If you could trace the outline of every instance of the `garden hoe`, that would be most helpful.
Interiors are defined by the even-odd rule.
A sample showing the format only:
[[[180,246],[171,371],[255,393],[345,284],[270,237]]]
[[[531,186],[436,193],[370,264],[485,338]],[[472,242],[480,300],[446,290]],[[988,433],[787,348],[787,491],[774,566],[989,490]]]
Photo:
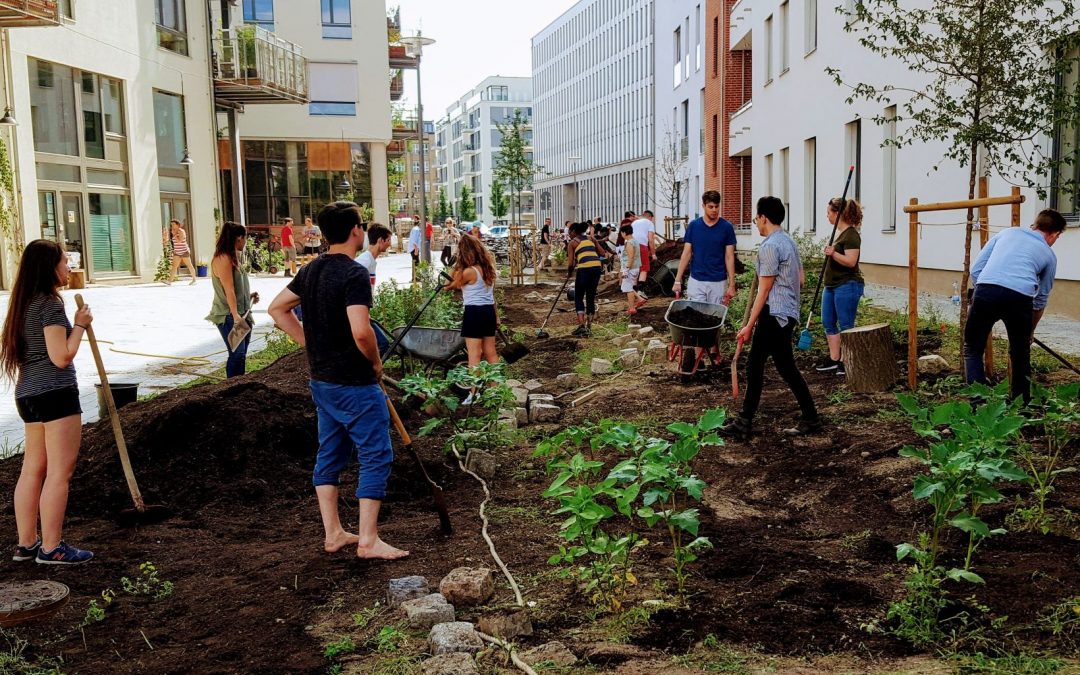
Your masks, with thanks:
[[[516,362],[527,356],[530,352],[529,348],[522,343],[513,341],[504,327],[500,326],[497,330],[499,337],[504,344],[503,348],[499,350],[499,356],[503,358],[508,365]]]
[[[813,299],[809,310],[807,322],[804,329],[801,333],[797,344],[797,348],[802,351],[807,351],[811,348],[812,340],[810,329],[812,318],[822,287],[825,271],[829,260],[827,256],[823,262],[821,274],[820,274]],[[846,205],[846,198],[855,166],[851,164],[841,199],[840,209],[830,235],[829,244],[831,246],[835,237],[838,223]]]
[[[551,336],[547,333],[545,329],[547,324],[567,286],[569,284],[571,277],[567,276],[562,286],[557,294],[547,315],[541,327],[537,330],[536,337],[545,339]]]
[[[1047,345],[1037,338],[1033,338],[1034,343],[1038,345],[1053,357],[1070,369],[1080,375],[1080,370],[1074,365],[1062,356],[1049,347]]]
[[[123,524],[141,524],[159,521],[171,515],[166,507],[158,505],[146,506],[133,472],[120,421],[92,326],[87,327],[85,332],[89,342],[101,383],[102,392],[109,414],[122,466],[135,509],[124,509],[117,518]],[[75,298],[78,308],[85,306],[82,294],[76,294]]]
[[[402,441],[431,488],[435,508],[438,513],[441,529],[444,534],[450,534],[453,532],[446,500],[443,488],[430,477],[417,451],[413,446],[411,438],[387,393],[386,400],[391,419]],[[383,388],[386,395],[385,387]]]

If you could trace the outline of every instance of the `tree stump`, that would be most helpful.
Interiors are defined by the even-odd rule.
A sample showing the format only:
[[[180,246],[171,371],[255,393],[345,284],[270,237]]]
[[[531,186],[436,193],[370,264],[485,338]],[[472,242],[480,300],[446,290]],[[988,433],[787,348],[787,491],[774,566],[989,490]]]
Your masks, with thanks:
[[[893,337],[889,325],[884,323],[853,328],[842,332],[842,358],[846,371],[846,385],[850,391],[858,393],[872,393],[888,391],[895,385],[898,375]]]

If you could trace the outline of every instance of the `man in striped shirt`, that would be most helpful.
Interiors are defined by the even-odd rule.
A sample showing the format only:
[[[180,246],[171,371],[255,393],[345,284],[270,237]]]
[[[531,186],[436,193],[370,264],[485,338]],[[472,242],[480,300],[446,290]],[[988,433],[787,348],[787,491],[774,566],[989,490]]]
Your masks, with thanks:
[[[802,414],[796,426],[782,430],[786,435],[803,435],[820,431],[823,425],[807,385],[794,362],[793,335],[800,313],[799,297],[804,275],[796,244],[781,227],[785,216],[785,209],[780,199],[771,196],[758,199],[755,222],[760,234],[766,239],[760,244],[757,263],[758,289],[747,324],[738,332],[737,341],[751,343],[747,372],[748,383],[741,414],[727,422],[719,431],[722,435],[743,439],[751,435],[753,418],[760,403],[766,361],[771,357],[778,372],[788,385],[798,401]]]

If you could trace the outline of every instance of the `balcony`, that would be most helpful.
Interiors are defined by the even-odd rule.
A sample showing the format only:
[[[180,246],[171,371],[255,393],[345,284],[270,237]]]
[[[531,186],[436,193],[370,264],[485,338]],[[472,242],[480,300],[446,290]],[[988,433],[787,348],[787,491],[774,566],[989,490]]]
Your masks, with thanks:
[[[393,75],[390,79],[390,97],[392,101],[399,101],[403,98],[404,92],[404,88],[403,75],[401,70],[392,71]]]
[[[239,104],[282,103],[306,103],[308,99],[306,76],[307,63],[300,46],[282,39],[260,27],[249,25],[221,30],[213,40],[214,61],[213,66],[215,95],[217,99]]]
[[[730,114],[728,124],[729,156],[749,155],[753,146],[751,133],[753,105],[752,100],[745,102],[738,110]]]
[[[417,124],[415,119],[407,119],[403,120],[392,120],[392,137],[394,140],[407,141],[415,141],[418,137]]]
[[[474,143],[466,143],[463,147],[465,153],[476,153],[480,152],[480,148],[478,144]]]
[[[733,51],[742,50],[750,50],[752,46],[752,29],[751,22],[753,11],[751,0],[739,0],[732,8],[730,15],[729,49]]]
[[[59,4],[57,0],[0,0],[0,28],[7,28],[41,26],[57,26],[61,24],[61,17]]]
[[[411,57],[407,55],[407,51],[405,45],[390,44],[388,48],[388,55],[389,65],[391,69],[417,69],[419,65],[419,59],[416,57]]]

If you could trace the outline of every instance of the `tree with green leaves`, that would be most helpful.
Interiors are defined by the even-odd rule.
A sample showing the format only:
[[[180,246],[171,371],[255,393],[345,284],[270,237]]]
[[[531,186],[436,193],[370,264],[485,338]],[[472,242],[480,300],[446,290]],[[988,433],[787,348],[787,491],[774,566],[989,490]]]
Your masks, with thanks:
[[[508,123],[500,123],[496,125],[502,136],[500,150],[495,162],[494,173],[496,180],[506,184],[511,198],[511,222],[520,222],[521,202],[521,192],[532,187],[534,170],[531,153],[527,148],[532,143],[526,128],[530,123],[520,108],[515,110],[514,114]]]
[[[444,222],[448,218],[452,216],[452,210],[446,195],[445,187],[440,187],[438,193],[437,220],[440,222]]]
[[[489,208],[494,219],[502,219],[506,214],[508,210],[508,198],[505,192],[501,181],[492,179],[489,200]]]
[[[1076,146],[1055,156],[1046,140],[1080,123],[1080,94],[1076,86],[1078,32],[1080,20],[1074,0],[931,0],[927,6],[894,0],[857,0],[852,9],[837,8],[848,17],[844,30],[857,35],[859,44],[877,56],[905,64],[917,77],[918,84],[847,82],[838,68],[827,69],[839,85],[850,87],[848,104],[858,99],[896,107],[897,138],[886,142],[901,148],[917,142],[942,142],[946,149],[935,169],[948,160],[968,169],[968,199],[975,199],[981,159],[987,173],[992,172],[1007,181],[1036,189],[1042,199],[1053,181],[1058,190],[1072,195],[1076,190],[1075,171],[1067,171],[1076,164]],[[966,321],[974,209],[968,209],[961,288],[961,331]],[[882,115],[873,118],[878,125],[894,121]]]
[[[471,190],[468,185],[463,183],[460,191],[459,200],[459,215],[461,222],[476,221],[476,205]]]

